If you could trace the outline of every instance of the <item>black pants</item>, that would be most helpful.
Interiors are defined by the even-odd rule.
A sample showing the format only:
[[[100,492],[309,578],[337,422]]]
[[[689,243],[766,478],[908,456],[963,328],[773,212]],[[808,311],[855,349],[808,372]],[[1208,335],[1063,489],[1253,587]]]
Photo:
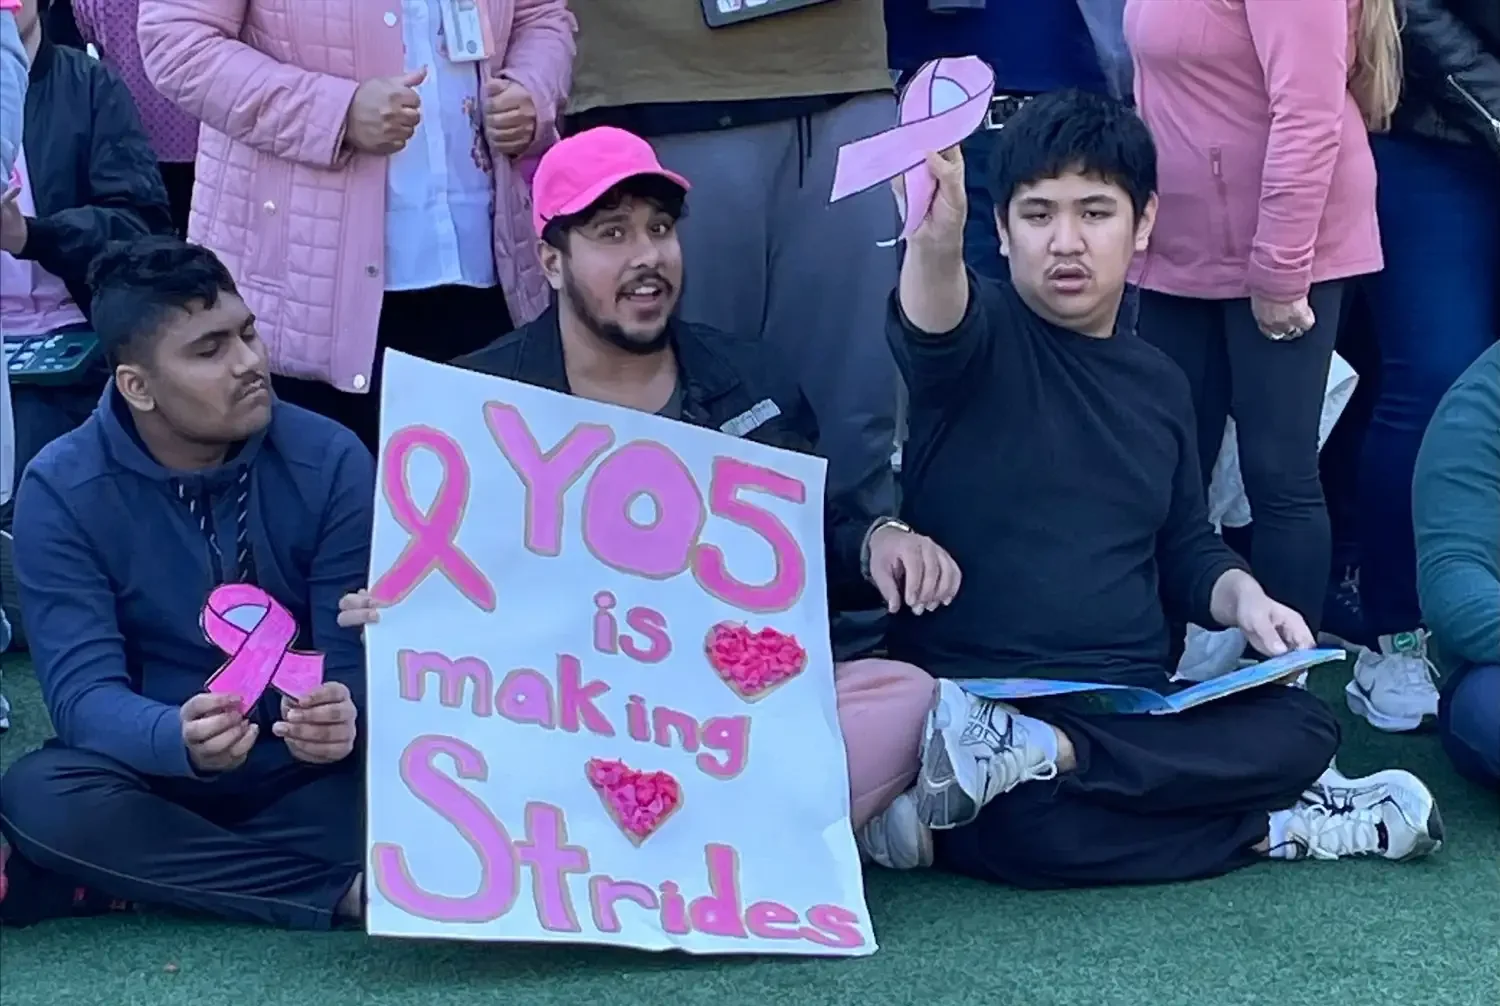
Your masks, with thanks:
[[[1290,808],[1328,766],[1341,740],[1338,722],[1323,701],[1300,689],[1271,684],[1172,716],[1104,716],[1084,714],[1044,700],[1021,705],[1025,713],[1055,725],[1070,738],[1077,754],[1077,769],[1052,782],[1028,782],[988,804],[972,825],[935,833],[938,866],[977,878],[1032,889],[1182,881],[1221,875],[1260,859],[1253,847],[1268,837],[1270,813]]]
[[[1315,633],[1320,624],[1331,560],[1331,531],[1320,478],[1318,431],[1343,300],[1342,282],[1316,284],[1308,297],[1318,323],[1299,339],[1283,342],[1271,341],[1258,330],[1248,300],[1217,301],[1188,299],[1142,290],[1138,333],[1177,361],[1190,381],[1197,420],[1199,455],[1206,487],[1221,448],[1227,416],[1236,420],[1241,474],[1255,524],[1248,557],[1253,572],[1271,596],[1301,613]]]
[[[97,368],[91,367],[85,377],[77,384],[52,386],[13,382],[10,387],[15,441],[15,461],[12,490],[18,486],[26,465],[49,443],[83,424],[98,405],[104,386],[110,378],[107,367],[101,361]],[[14,502],[13,496],[0,511],[0,530],[9,530],[12,522]]]
[[[167,192],[173,224],[178,234],[184,238],[187,234],[195,174],[195,166],[193,162],[159,162],[159,169]]]
[[[29,863],[111,898],[293,929],[329,929],[335,909],[363,868],[364,856],[362,775],[354,759],[331,770],[293,764],[233,793],[216,783],[142,777],[109,757],[50,744],[19,759],[0,780],[0,827],[16,853]]]
[[[513,329],[502,288],[480,289],[462,286],[447,286],[424,290],[387,292],[383,300],[377,338],[377,348],[371,379],[365,393],[345,393],[324,382],[276,376],[273,383],[279,397],[337,421],[354,431],[373,453],[379,450],[379,409],[384,349],[392,349],[437,362],[444,362],[481,348]]]

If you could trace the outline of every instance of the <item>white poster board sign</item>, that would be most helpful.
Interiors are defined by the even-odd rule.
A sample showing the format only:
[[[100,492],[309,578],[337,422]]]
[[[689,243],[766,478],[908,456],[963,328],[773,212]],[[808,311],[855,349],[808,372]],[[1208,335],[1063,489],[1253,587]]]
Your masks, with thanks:
[[[386,357],[371,591],[391,605],[368,631],[368,930],[373,935],[505,941],[593,943],[705,953],[867,955],[876,950],[851,831],[845,753],[837,722],[823,555],[824,462],[660,418],[390,353]]]

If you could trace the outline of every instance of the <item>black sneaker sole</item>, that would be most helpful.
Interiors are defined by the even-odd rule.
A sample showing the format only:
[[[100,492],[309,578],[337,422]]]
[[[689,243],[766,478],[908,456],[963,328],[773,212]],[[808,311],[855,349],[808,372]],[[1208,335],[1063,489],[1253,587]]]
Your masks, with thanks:
[[[1441,850],[1445,841],[1445,827],[1438,805],[1434,802],[1425,825],[1426,837],[1416,843],[1410,853],[1401,859],[1408,861],[1432,855]]]

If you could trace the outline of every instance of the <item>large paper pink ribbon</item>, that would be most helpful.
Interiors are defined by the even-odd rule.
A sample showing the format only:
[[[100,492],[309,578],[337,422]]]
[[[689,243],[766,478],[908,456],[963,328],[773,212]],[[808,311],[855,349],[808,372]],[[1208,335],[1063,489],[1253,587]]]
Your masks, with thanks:
[[[292,698],[303,698],[323,684],[324,660],[323,654],[291,650],[298,631],[295,620],[286,608],[259,587],[239,583],[219,585],[210,595],[201,613],[201,627],[206,638],[230,657],[206,683],[209,693],[240,695],[246,709],[254,705],[269,686]],[[247,606],[263,609],[256,625],[248,631],[229,621],[226,616],[231,610]]]
[[[995,80],[991,67],[975,56],[936,59],[923,65],[903,89],[898,106],[898,124],[890,130],[845,145],[838,150],[830,202],[835,202],[903,175],[905,181],[903,228],[897,240],[909,239],[925,218],[936,195],[936,182],[925,163],[926,156],[957,145],[981,127],[993,99]],[[969,97],[955,106],[938,111],[936,107],[939,80],[954,84]]]

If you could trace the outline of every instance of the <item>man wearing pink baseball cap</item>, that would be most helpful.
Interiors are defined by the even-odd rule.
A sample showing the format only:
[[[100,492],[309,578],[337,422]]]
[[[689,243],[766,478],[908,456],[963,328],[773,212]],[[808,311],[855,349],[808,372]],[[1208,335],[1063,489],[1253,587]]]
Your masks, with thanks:
[[[811,453],[818,438],[817,423],[796,381],[775,368],[758,333],[743,336],[680,320],[675,312],[685,277],[677,230],[690,186],[688,180],[662,166],[648,142],[624,130],[600,126],[559,142],[543,156],[533,182],[533,217],[544,271],[557,296],[543,316],[453,364],[472,370],[663,416],[779,447]],[[840,717],[848,750],[853,818],[856,828],[878,813],[914,778],[917,731],[933,701],[935,682],[910,663],[857,658],[868,650],[834,625]],[[897,519],[858,511],[834,497],[826,507],[825,547],[830,612],[873,609],[931,611],[950,602],[959,587],[959,571],[945,550]],[[366,624],[374,610],[363,595],[345,600],[351,624]]]

